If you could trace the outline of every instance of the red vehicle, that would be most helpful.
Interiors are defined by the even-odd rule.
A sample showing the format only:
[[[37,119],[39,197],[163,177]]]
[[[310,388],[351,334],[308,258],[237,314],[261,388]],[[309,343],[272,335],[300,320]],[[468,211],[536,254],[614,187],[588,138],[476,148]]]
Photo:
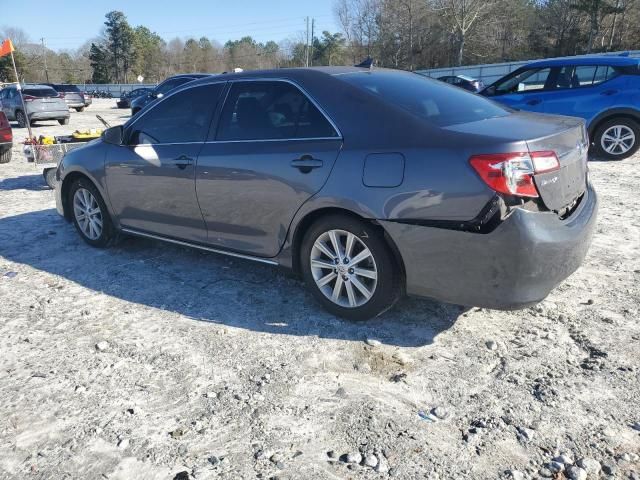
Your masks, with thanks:
[[[12,130],[7,118],[4,113],[0,110],[0,163],[6,163],[10,162],[12,154],[12,143],[13,139]]]

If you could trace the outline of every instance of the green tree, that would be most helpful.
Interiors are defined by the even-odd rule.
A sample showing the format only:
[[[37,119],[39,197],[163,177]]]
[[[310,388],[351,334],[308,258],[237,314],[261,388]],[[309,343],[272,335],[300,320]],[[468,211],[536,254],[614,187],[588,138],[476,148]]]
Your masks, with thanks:
[[[110,83],[112,80],[109,67],[109,54],[103,47],[95,43],[92,43],[89,52],[89,57],[90,65],[93,71],[92,76],[92,83]]]
[[[617,5],[613,5],[606,0],[577,0],[573,6],[574,9],[585,14],[588,18],[589,22],[589,30],[587,48],[587,54],[592,52],[595,40],[601,29],[601,26],[607,16],[616,13],[621,13],[625,10]]]
[[[115,81],[120,82],[127,82],[127,76],[135,60],[134,41],[134,35],[133,30],[128,23],[125,14],[119,11],[111,11],[105,15],[106,19],[105,24],[105,31],[107,38],[107,48],[110,55],[111,65]]]

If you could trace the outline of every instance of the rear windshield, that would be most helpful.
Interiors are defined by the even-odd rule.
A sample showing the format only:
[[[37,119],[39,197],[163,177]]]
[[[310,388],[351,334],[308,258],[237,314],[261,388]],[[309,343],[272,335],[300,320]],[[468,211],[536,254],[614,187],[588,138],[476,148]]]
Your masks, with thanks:
[[[55,85],[54,88],[59,92],[75,92],[80,93],[80,89],[75,85],[62,84],[60,85]]]
[[[23,91],[24,95],[27,95],[40,98],[54,97],[58,97],[58,93],[52,88],[48,88],[42,87],[40,88],[24,88]]]
[[[471,122],[508,115],[510,111],[495,103],[461,89],[449,86],[444,83],[431,80],[418,74],[378,71],[362,72],[340,75],[339,78],[359,88],[363,89],[428,121],[442,127],[451,125]]]

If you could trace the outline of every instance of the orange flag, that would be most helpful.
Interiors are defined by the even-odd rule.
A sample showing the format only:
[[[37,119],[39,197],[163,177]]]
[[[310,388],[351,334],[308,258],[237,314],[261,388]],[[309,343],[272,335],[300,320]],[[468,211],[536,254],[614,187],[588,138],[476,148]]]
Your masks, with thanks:
[[[0,57],[2,57],[10,54],[15,50],[13,45],[10,39],[6,39],[0,46]]]

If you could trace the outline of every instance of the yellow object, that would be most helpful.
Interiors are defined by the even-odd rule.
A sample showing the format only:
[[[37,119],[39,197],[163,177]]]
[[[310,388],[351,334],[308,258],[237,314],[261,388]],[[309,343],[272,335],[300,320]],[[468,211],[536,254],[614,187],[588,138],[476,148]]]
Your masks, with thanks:
[[[86,129],[84,130],[77,130],[72,133],[72,137],[75,139],[92,139],[99,138],[102,134],[102,129]]]
[[[44,145],[51,145],[56,143],[55,138],[52,136],[41,136],[39,140],[39,144]]]

